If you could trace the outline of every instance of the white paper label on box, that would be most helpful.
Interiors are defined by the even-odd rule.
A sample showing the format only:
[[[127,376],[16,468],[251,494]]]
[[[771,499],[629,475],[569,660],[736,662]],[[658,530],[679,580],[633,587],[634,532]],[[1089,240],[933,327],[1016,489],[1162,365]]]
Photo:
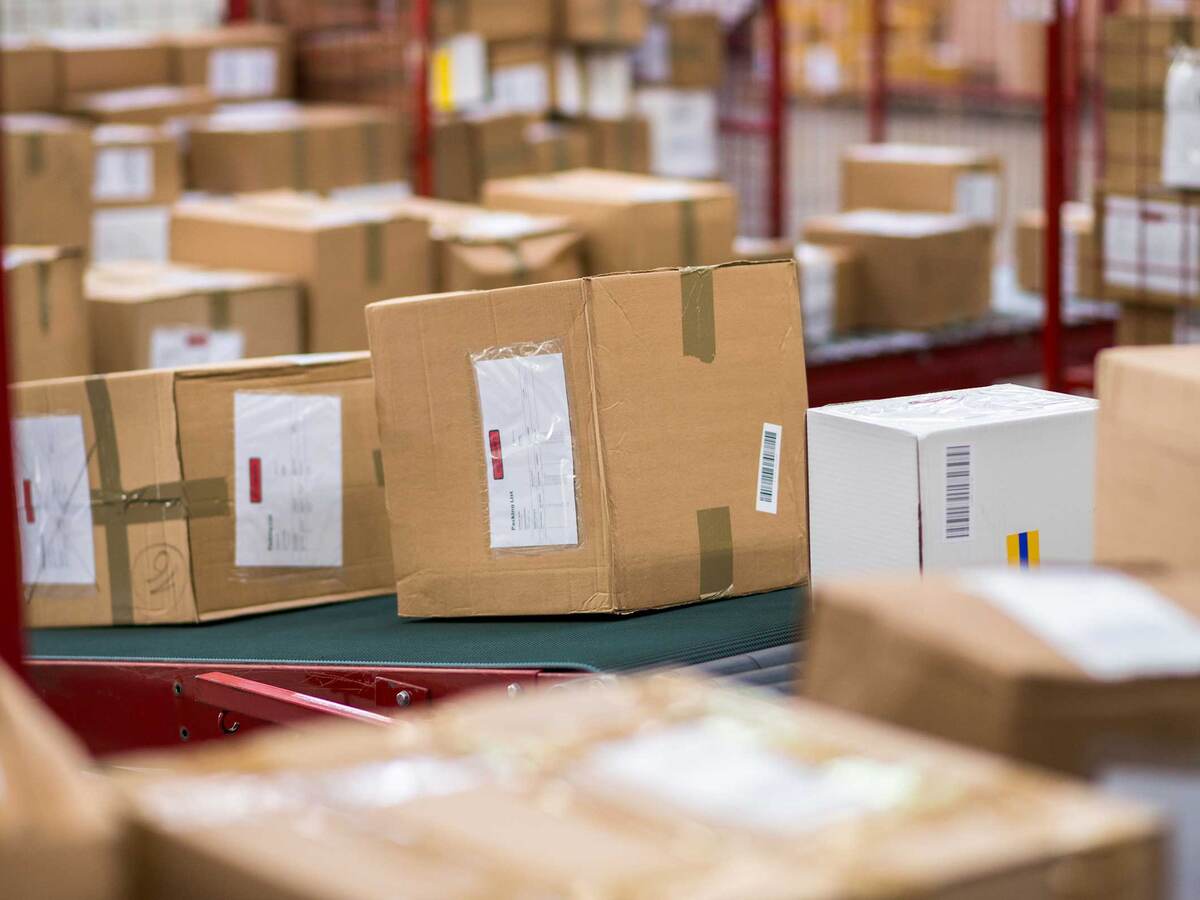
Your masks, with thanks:
[[[944,482],[945,504],[944,539],[948,541],[969,540],[972,536],[973,487],[972,466],[972,444],[950,444],[945,449],[945,475]]]
[[[1200,208],[1184,206],[1174,202],[1138,199],[1133,197],[1111,196],[1106,198],[1103,234],[1104,283],[1110,285],[1176,296],[1190,296],[1200,291]]]
[[[168,368],[239,360],[244,358],[244,335],[239,329],[213,330],[204,326],[182,326],[155,327],[151,333],[150,352],[150,363],[152,368]]]
[[[1000,203],[999,193],[1000,187],[999,179],[994,173],[969,172],[957,175],[955,187],[955,212],[978,222],[993,224],[997,221]]]
[[[443,111],[450,111],[481,104],[487,99],[488,79],[486,46],[482,36],[474,33],[461,33],[441,41],[433,52],[431,60],[432,71],[430,79],[431,100],[436,108]]]
[[[584,104],[581,68],[577,54],[571,50],[563,50],[555,55],[555,103],[556,111],[566,116],[581,116],[584,111]]]
[[[627,51],[620,50],[608,51],[590,51],[585,58],[586,76],[586,114],[594,118],[605,120],[623,119],[631,114],[633,95],[633,74],[631,57]]]
[[[93,199],[98,202],[111,201],[139,201],[149,199],[154,193],[154,171],[152,150],[147,147],[103,147],[96,150],[94,166]]]
[[[1117,572],[1066,568],[1053,570],[982,570],[960,573],[959,579],[968,591],[1000,609],[1096,679],[1105,680],[1200,675],[1200,621],[1143,583]]]
[[[524,65],[503,67],[495,69],[492,74],[492,107],[495,112],[538,113],[546,111],[550,106],[550,89],[546,68],[538,62]]]
[[[303,395],[262,392],[235,392],[234,399],[235,482],[236,498],[236,565],[240,567],[337,567],[343,563],[342,524],[342,436],[341,397],[337,395]]]
[[[806,47],[804,53],[805,88],[814,93],[821,94],[835,93],[842,88],[842,74],[840,61],[835,48],[830,46],[813,44]]]
[[[657,175],[682,178],[707,178],[716,176],[718,167],[718,131],[716,94],[710,91],[652,88],[637,92],[638,112],[649,122],[652,172]]]
[[[140,260],[166,263],[169,254],[170,208],[157,206],[97,209],[92,216],[92,262],[110,262],[126,260]]]
[[[764,422],[761,436],[756,507],[756,511],[777,514],[778,498],[778,467],[781,449],[781,426]]]
[[[1080,282],[1079,275],[1079,234],[1069,226],[1069,222],[1063,221],[1060,228],[1061,238],[1061,290],[1064,296],[1076,296]]]
[[[643,41],[636,50],[635,64],[640,81],[645,83],[666,82],[671,75],[669,37],[667,27],[662,22],[652,22],[646,29]]]
[[[800,269],[801,299],[805,337],[810,342],[823,342],[831,339],[835,329],[836,303],[836,265],[831,254],[822,247],[802,244],[796,247],[795,258]]]
[[[92,511],[83,422],[79,415],[50,415],[14,418],[15,484],[22,559],[22,575],[24,584],[58,584],[91,585],[96,583]]]
[[[213,95],[219,98],[242,98],[271,96],[277,91],[277,73],[279,64],[277,51],[271,48],[230,47],[214,49],[210,52],[208,62],[208,86]]]
[[[907,766],[861,757],[837,757],[817,764],[796,760],[766,745],[746,726],[734,720],[704,720],[655,730],[632,738],[601,744],[581,764],[588,785],[603,790],[610,786],[674,805],[711,821],[784,834],[801,834],[838,821],[855,820],[910,803],[922,780],[918,771]]]
[[[562,353],[547,353],[474,362],[480,402],[483,452],[487,474],[491,548],[506,548],[578,545],[572,433]]]

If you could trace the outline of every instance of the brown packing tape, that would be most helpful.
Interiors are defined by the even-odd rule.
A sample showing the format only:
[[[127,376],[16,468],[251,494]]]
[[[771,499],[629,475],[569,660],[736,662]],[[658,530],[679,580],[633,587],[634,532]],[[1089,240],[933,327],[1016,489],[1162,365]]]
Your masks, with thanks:
[[[621,121],[617,131],[618,140],[619,166],[626,171],[634,171],[635,167],[634,148],[636,129],[632,121],[628,118]]]
[[[300,128],[293,132],[292,143],[292,182],[295,189],[301,191],[308,189],[308,144],[306,132]]]
[[[49,261],[42,260],[36,264],[37,298],[39,328],[42,333],[48,333],[50,329],[51,315],[49,282],[51,271],[51,267]]]
[[[377,448],[372,452],[376,484],[381,487],[385,484],[384,470],[381,449]]]
[[[230,308],[230,296],[228,291],[220,290],[208,294],[208,309],[209,327],[213,330],[227,330],[230,326],[231,315]]]
[[[553,148],[554,161],[553,166],[555,171],[564,171],[569,167],[570,163],[568,141],[566,138],[554,138],[550,141]]]
[[[25,143],[25,163],[26,173],[30,176],[35,176],[41,174],[45,165],[44,143],[43,134],[36,132],[26,134]]]
[[[618,40],[620,36],[620,10],[621,0],[606,0],[606,24],[605,28],[607,36],[614,41]]]
[[[733,546],[730,511],[729,506],[696,510],[700,554],[699,591],[700,599],[713,599],[729,595],[733,588]]]
[[[100,479],[100,491],[112,495],[121,494],[120,466],[115,425],[109,392],[103,375],[86,379],[85,385],[95,433],[95,448]],[[133,624],[133,602],[130,573],[130,554],[127,530],[124,522],[113,518],[99,523],[104,527],[110,590],[112,619],[114,625]]]
[[[515,237],[503,242],[510,252],[513,258],[514,269],[513,273],[513,277],[522,281],[529,276],[529,270],[524,258],[520,239]]]
[[[684,355],[698,359],[706,363],[712,363],[715,359],[715,317],[712,267],[695,267],[680,270],[681,295],[681,318]]]
[[[383,180],[382,149],[382,122],[367,122],[361,127],[364,150],[365,171],[364,176],[367,183],[377,183]]]
[[[364,240],[365,244],[365,260],[366,278],[369,284],[379,284],[383,278],[383,224],[376,222],[367,222],[365,226]]]
[[[222,517],[229,514],[229,488],[225,478],[216,477],[163,483],[126,491],[108,492],[102,489],[90,492],[94,523],[106,525],[110,522],[127,525],[184,519]]]
[[[684,264],[690,266],[702,265],[703,261],[699,259],[697,227],[695,201],[690,198],[680,201],[680,240]]]

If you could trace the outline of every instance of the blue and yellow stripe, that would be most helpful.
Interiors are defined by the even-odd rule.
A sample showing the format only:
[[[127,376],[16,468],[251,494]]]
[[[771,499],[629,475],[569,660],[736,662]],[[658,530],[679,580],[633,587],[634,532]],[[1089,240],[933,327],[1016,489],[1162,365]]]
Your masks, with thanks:
[[[1040,547],[1039,534],[1037,530],[1011,534],[1007,535],[1007,558],[1009,566],[1018,566],[1022,568],[1036,567],[1040,565]]]

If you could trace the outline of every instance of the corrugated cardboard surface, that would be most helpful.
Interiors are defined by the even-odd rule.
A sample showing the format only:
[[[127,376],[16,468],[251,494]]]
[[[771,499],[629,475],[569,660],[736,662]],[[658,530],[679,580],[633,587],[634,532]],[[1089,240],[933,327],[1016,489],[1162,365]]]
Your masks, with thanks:
[[[32,114],[17,114],[3,117],[4,151],[5,242],[16,244],[39,244],[88,248],[91,240],[92,141],[88,129],[66,118]]]
[[[180,203],[172,214],[171,254],[181,262],[292,274],[305,283],[308,351],[364,350],[367,342],[362,310],[367,302],[428,292],[431,281],[428,227],[423,221],[359,207],[348,208],[336,203],[294,197],[286,202]]]
[[[588,270],[593,273],[636,271],[665,266],[718,264],[731,258],[736,226],[736,196],[725,184],[671,180],[599,170],[583,169],[546,176],[491,181],[484,186],[484,204],[491,208],[564,216],[574,219],[587,237]]]
[[[206,88],[167,85],[154,85],[146,87],[76,94],[68,98],[64,106],[67,112],[86,117],[98,123],[111,123],[159,125],[174,117],[207,115],[215,109],[216,100]]]
[[[97,208],[111,208],[150,205],[170,205],[178,199],[183,189],[183,172],[182,151],[176,139],[164,130],[148,126],[124,125],[102,125],[93,131],[94,152],[98,153],[107,147],[145,148],[150,151],[152,158],[152,192],[149,196],[127,200],[95,200]]]
[[[1075,242],[1074,277],[1070,284],[1064,284],[1064,290],[1075,296],[1092,298],[1100,296],[1098,260],[1096,250],[1096,238],[1093,208],[1082,204],[1070,203],[1064,205],[1062,212],[1063,239]],[[1045,230],[1043,210],[1027,210],[1017,218],[1015,246],[1017,284],[1024,290],[1039,294],[1043,289],[1043,249]]]
[[[713,13],[696,13],[678,12],[666,15],[666,23],[669,45],[669,84],[676,87],[693,88],[717,87],[722,83],[724,72],[725,38],[720,19]]]
[[[243,23],[235,26],[174,34],[169,39],[173,79],[177,84],[204,86],[209,85],[209,57],[214,50],[231,47],[264,48],[273,50],[276,57],[275,92],[266,96],[285,98],[293,95],[293,64],[291,43],[287,29],[275,26]]]
[[[556,26],[557,36],[562,40],[580,44],[636,45],[644,38],[649,16],[646,5],[640,0],[559,0],[556,10],[558,19]]]
[[[376,375],[400,609],[403,614],[449,616],[627,611],[755,592],[802,582],[807,578],[806,491],[803,436],[806,389],[798,291],[793,263],[780,263],[621,275],[479,293],[444,295],[374,305],[367,311]],[[544,341],[563,354],[574,445],[579,541],[573,548],[496,553],[490,548],[486,470],[479,432],[479,410],[471,357],[488,349]],[[756,485],[763,422],[783,426],[778,515],[755,511]]]
[[[586,167],[591,164],[591,146],[589,133],[584,126],[552,123],[532,123],[526,130],[525,136],[534,158],[535,171],[545,174],[577,168]]]
[[[930,328],[976,318],[989,311],[991,299],[991,255],[992,229],[955,216],[935,217],[944,221],[926,234],[886,234],[858,227],[856,215],[874,210],[861,210],[857,213],[811,218],[805,224],[805,241],[848,248],[858,254],[862,289],[858,306],[860,327],[885,329]]]
[[[975,596],[951,576],[939,575],[918,579],[894,577],[821,584],[814,599],[815,620],[804,677],[804,691],[815,700],[971,746],[1080,775],[1088,775],[1102,759],[1096,756],[1106,742],[1115,739],[1160,745],[1195,746],[1200,738],[1194,710],[1200,701],[1200,677],[1143,678],[1101,682],[994,605]],[[1192,615],[1200,614],[1200,579],[1193,573],[1159,573],[1143,578],[1146,584]]]
[[[898,149],[912,151],[912,158],[902,159],[889,156],[888,151],[897,149],[896,144],[852,146],[843,153],[841,164],[841,202],[843,210],[868,209],[891,209],[904,211],[959,212],[956,206],[956,181],[963,173],[985,173],[1000,177],[1002,169],[999,155],[964,148],[904,146]],[[930,151],[929,159],[921,160],[921,150]]]
[[[303,353],[304,315],[302,287],[291,277],[261,273],[221,270],[201,270],[172,263],[125,262],[94,265],[87,274],[87,314],[90,319],[97,372],[113,372],[151,367],[151,335],[156,328],[190,325],[217,330],[235,329],[243,334],[245,358]],[[204,280],[204,288],[185,282],[192,275]]]
[[[626,118],[613,120],[591,119],[585,120],[584,126],[590,134],[591,150],[590,163],[585,163],[595,168],[645,174],[650,172],[650,126],[648,120],[640,116],[631,116]]]
[[[476,33],[488,41],[550,38],[554,0],[436,0],[433,4],[433,34],[437,40],[463,33]]]
[[[25,584],[25,620],[31,627],[183,623],[370,595],[386,591],[391,577],[383,493],[375,463],[378,441],[369,359],[364,352],[326,361],[257,360],[184,369],[137,372],[21,384],[12,388],[16,416],[71,414],[82,416],[91,494],[97,585]],[[233,392],[240,390],[341,396],[344,565],[340,568],[238,568],[234,563]]]
[[[47,111],[55,110],[58,96],[56,77],[57,73],[53,50],[44,44],[22,39],[7,38],[0,41],[0,106],[6,112]]]
[[[172,80],[167,46],[160,38],[133,32],[81,32],[55,33],[48,41],[55,53],[60,100],[77,93],[104,91],[143,85],[167,84]]]
[[[6,300],[9,349],[9,373],[13,382],[87,374],[93,372],[86,307],[83,297],[83,255],[78,248],[8,246],[5,255]]]
[[[1103,352],[1099,358],[1097,389],[1101,402],[1098,423],[1096,502],[1096,557],[1099,562],[1132,562],[1159,561],[1181,566],[1194,566],[1200,541],[1200,480],[1196,476],[1200,457],[1200,348],[1184,345],[1171,347],[1123,348]]]

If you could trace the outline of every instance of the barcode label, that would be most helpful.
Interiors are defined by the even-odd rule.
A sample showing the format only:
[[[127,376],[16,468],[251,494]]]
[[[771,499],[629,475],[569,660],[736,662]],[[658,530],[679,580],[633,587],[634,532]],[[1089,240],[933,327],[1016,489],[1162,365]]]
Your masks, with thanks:
[[[756,511],[777,514],[777,478],[779,451],[781,440],[781,426],[764,422],[761,442]]]
[[[971,456],[972,446],[968,444],[946,446],[945,487],[945,541],[971,539],[972,490],[971,469]]]

